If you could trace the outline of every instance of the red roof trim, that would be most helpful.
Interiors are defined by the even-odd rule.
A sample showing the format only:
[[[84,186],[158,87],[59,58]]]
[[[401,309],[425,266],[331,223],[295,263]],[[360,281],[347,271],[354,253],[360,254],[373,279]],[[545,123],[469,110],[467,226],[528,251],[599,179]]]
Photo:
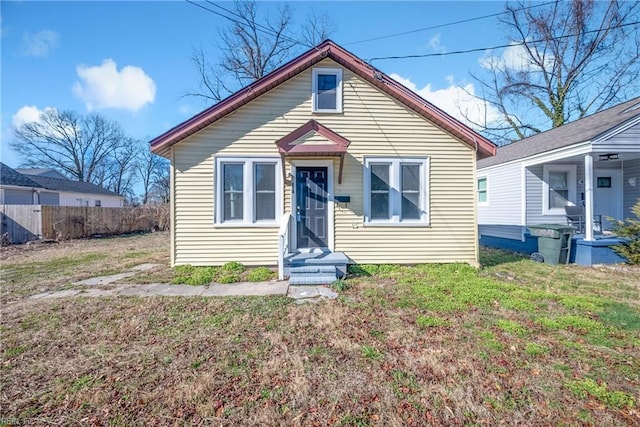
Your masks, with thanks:
[[[188,120],[157,137],[151,141],[151,150],[156,153],[171,146],[237,109],[320,61],[328,57],[342,65],[373,85],[450,133],[475,149],[481,157],[493,156],[496,152],[496,146],[490,141],[411,91],[375,68],[369,65],[331,41],[326,40],[315,48],[308,51],[267,75],[215,105],[205,110]]]
[[[285,154],[316,154],[320,155],[325,154],[341,154],[346,152],[349,145],[351,142],[315,120],[311,120],[290,133],[276,142],[280,153]],[[310,132],[318,133],[333,143],[327,144],[315,144],[311,145],[299,144],[293,144],[298,140]]]

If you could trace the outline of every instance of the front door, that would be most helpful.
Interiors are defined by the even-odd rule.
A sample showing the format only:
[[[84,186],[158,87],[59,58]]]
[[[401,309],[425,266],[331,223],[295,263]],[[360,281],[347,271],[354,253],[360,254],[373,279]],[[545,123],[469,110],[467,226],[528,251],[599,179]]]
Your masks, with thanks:
[[[621,172],[618,170],[594,170],[594,215],[602,215],[602,226],[603,230],[611,230],[611,223],[605,218],[610,217],[618,219],[622,219],[622,191]]]
[[[327,191],[328,181],[327,177],[328,167],[296,167],[295,189],[296,211],[296,223],[297,249],[305,248],[328,247],[327,229],[328,225],[328,196]]]

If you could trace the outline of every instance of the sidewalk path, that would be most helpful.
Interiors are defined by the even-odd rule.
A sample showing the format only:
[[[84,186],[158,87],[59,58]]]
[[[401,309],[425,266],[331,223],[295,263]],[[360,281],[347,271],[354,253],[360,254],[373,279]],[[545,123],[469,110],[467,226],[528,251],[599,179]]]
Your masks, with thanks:
[[[141,272],[147,271],[159,266],[159,264],[142,264],[131,269],[131,271],[112,275],[92,278],[73,283],[80,288],[57,291],[50,291],[30,296],[30,299],[44,299],[78,297],[138,296],[189,296],[212,297],[286,295],[296,300],[297,304],[308,303],[316,303],[323,299],[335,299],[339,295],[326,286],[289,286],[288,281],[244,282],[229,284],[215,284],[199,286],[164,284],[160,283],[146,284],[118,284],[117,282],[125,278],[131,277]]]

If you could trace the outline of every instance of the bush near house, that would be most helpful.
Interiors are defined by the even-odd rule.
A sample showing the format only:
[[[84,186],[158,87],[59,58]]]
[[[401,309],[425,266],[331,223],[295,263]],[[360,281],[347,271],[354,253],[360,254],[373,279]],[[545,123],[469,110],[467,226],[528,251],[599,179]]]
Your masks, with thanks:
[[[628,218],[623,221],[614,221],[614,231],[617,236],[627,238],[627,242],[618,245],[613,248],[616,252],[627,259],[630,264],[636,265],[640,265],[640,198],[631,210],[636,217],[636,219]]]

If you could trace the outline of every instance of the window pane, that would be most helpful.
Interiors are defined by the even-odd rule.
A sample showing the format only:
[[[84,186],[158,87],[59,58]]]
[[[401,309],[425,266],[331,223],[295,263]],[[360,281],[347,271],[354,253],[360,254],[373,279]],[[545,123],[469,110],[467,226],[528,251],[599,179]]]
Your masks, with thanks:
[[[255,185],[256,191],[275,191],[275,164],[255,164]]]
[[[402,191],[414,191],[419,192],[420,186],[420,165],[406,164],[401,165],[402,182]]]
[[[224,191],[242,191],[243,187],[243,164],[224,164],[223,169]]]
[[[486,191],[481,191],[479,192],[478,193],[478,202],[482,203],[487,201],[487,195]]]
[[[486,190],[487,181],[486,178],[479,178],[477,182],[477,187],[479,191],[483,191]]]
[[[549,188],[556,190],[568,190],[568,183],[567,172],[549,172]]]
[[[568,204],[568,172],[549,172],[549,208],[562,208]]]
[[[401,219],[420,219],[421,210],[420,207],[420,165],[416,164],[401,164],[401,191],[402,195],[401,210]]]
[[[255,192],[254,205],[255,221],[264,220],[275,220],[275,193],[276,185],[275,180],[276,168],[276,164],[255,164],[254,169]]]
[[[223,164],[223,189],[224,194],[223,209],[223,220],[243,220],[243,164]]]
[[[390,166],[386,164],[371,164],[370,168],[371,170],[371,191],[381,190],[388,191],[389,189],[389,172]]]
[[[275,193],[272,192],[258,193],[257,192],[255,200],[255,217],[256,221],[263,220],[275,220]]]
[[[389,219],[389,193],[387,192],[385,193],[375,193],[371,194],[371,219]]]
[[[402,197],[402,213],[401,217],[403,220],[408,219],[420,219],[419,196],[419,192],[415,192],[407,193],[403,192]]]
[[[389,183],[390,165],[386,164],[370,164],[371,200],[371,219],[390,219],[389,208],[389,192],[390,188]]]
[[[335,110],[337,107],[337,75],[331,74],[317,74],[317,103],[316,108],[320,110]]]
[[[337,75],[333,74],[318,74],[317,77],[318,81],[317,82],[318,91],[336,90],[337,86]]]

